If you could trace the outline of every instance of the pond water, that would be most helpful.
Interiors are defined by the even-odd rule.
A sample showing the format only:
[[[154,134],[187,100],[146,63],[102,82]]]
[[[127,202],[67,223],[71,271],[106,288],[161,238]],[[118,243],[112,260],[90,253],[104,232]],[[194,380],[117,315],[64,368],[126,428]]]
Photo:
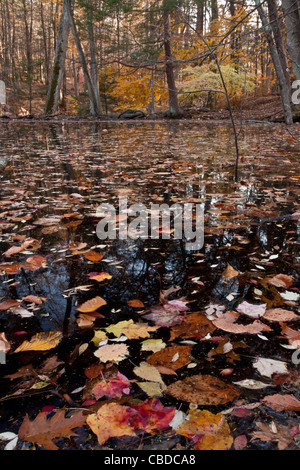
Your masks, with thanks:
[[[232,131],[227,123],[173,122],[111,123],[88,122],[38,123],[2,123],[0,129],[0,161],[7,159],[5,168],[0,169],[0,300],[20,300],[29,295],[43,299],[41,304],[23,301],[22,306],[33,315],[27,317],[13,313],[8,309],[0,310],[0,331],[4,332],[13,350],[23,341],[38,332],[60,331],[70,343],[65,349],[70,355],[76,345],[93,336],[90,329],[78,323],[78,305],[96,296],[104,298],[107,304],[99,309],[104,318],[96,318],[93,328],[130,319],[139,322],[143,310],[159,303],[161,291],[173,287],[178,289],[172,298],[185,298],[191,312],[204,311],[211,304],[223,305],[228,310],[233,310],[243,301],[290,309],[298,314],[298,301],[281,304],[275,291],[266,293],[258,285],[264,277],[284,274],[294,279],[292,291],[298,292],[300,219],[291,215],[299,211],[299,143],[289,135],[281,125],[255,124],[244,126],[239,133],[240,158],[238,183],[234,181],[235,153]],[[185,240],[162,238],[100,240],[96,231],[99,220],[99,206],[107,202],[116,208],[121,196],[126,197],[129,204],[198,204],[204,214],[204,245],[198,250],[187,250]],[[255,335],[246,335],[247,352],[243,361],[237,364],[235,380],[250,371],[247,357],[260,354],[290,361],[291,351],[280,347],[279,330],[277,325],[267,339],[260,339]],[[5,252],[30,237],[38,244],[7,256]],[[9,353],[4,373],[12,373],[22,364]],[[27,258],[37,255],[44,258],[42,265],[35,269],[26,267]],[[100,283],[90,279],[91,273],[107,272],[112,278]],[[203,369],[226,367],[226,359],[221,355],[214,363],[208,362]],[[90,250],[103,254],[101,261],[89,260],[84,255]],[[240,274],[227,280],[222,274],[229,265]],[[193,358],[197,361],[204,355],[201,343],[195,345]],[[139,309],[130,307],[127,302],[133,299],[139,299],[145,306]],[[168,232],[162,227],[156,231],[161,235]],[[3,395],[10,392],[5,385]],[[74,386],[77,378],[69,379]],[[242,341],[245,335],[235,335]]]

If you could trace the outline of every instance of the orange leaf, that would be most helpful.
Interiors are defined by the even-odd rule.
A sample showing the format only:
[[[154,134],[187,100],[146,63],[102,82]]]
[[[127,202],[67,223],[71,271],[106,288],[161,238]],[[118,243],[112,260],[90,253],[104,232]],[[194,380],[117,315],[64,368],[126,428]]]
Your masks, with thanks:
[[[91,249],[88,253],[84,254],[85,258],[91,261],[95,261],[96,262],[102,260],[103,256],[103,255],[92,250]]]
[[[116,403],[109,403],[103,405],[96,413],[88,415],[87,419],[87,423],[96,435],[98,439],[99,444],[102,445],[111,437],[131,436],[136,436],[134,429],[129,425],[129,420],[133,412],[129,407],[123,406]]]
[[[143,308],[144,306],[143,302],[137,299],[134,299],[127,302],[128,307],[129,306],[135,308]]]
[[[106,305],[106,301],[102,298],[99,296],[96,297],[87,301],[80,306],[77,310],[83,313],[88,313],[93,312],[99,308],[105,305]]]

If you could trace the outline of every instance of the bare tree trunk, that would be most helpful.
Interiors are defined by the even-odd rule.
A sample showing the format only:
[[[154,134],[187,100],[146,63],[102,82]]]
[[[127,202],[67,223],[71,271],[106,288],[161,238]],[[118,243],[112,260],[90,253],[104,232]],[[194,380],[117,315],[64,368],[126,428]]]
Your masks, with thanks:
[[[282,68],[281,62],[279,56],[274,39],[273,39],[271,27],[259,0],[255,0],[257,8],[266,36],[272,60],[277,78],[280,90],[281,98],[285,121],[287,125],[293,124],[293,118],[291,106],[289,86],[286,81],[286,77],[285,73]]]
[[[289,87],[289,91],[291,94],[290,81],[290,76],[286,52],[281,31],[280,24],[277,7],[275,0],[267,0],[268,10],[269,14],[269,18],[273,33],[274,40],[276,46],[283,71],[285,75],[286,81]],[[300,22],[299,25],[300,28]]]
[[[204,31],[204,16],[205,0],[196,0],[197,7],[196,20],[196,31],[202,35],[203,35]]]
[[[73,35],[78,54],[83,72],[88,91],[90,102],[90,110],[91,114],[96,116],[101,114],[99,109],[94,89],[89,73],[83,50],[80,41],[74,19],[71,7],[71,0],[65,0],[67,7],[70,25]]]
[[[91,78],[94,90],[97,103],[98,113],[101,114],[101,107],[99,91],[99,86],[98,71],[96,51],[94,32],[93,19],[93,9],[92,11],[93,6],[90,0],[90,4],[87,7],[87,26],[89,46],[90,56],[90,62]]]
[[[53,63],[51,78],[48,90],[45,107],[45,114],[55,114],[57,110],[60,95],[60,91],[65,67],[65,62],[70,26],[67,4],[67,0],[64,0],[61,16],[58,28],[55,52],[54,65]]]
[[[47,46],[47,39],[45,26],[44,15],[44,8],[42,0],[40,3],[41,27],[42,26],[43,45],[44,49],[44,58],[46,81],[47,86],[49,82],[49,75],[50,75],[49,71],[50,67],[49,60],[49,54]]]
[[[165,4],[164,7],[163,13],[164,31],[164,48],[165,52],[166,74],[167,82],[168,86],[169,98],[169,110],[171,115],[175,116],[180,114],[180,110],[178,100],[178,95],[175,82],[174,70],[174,66],[172,54],[170,32],[170,13]]]
[[[284,14],[286,26],[287,43],[287,47],[292,65],[292,69],[296,79],[300,81],[300,8],[298,0],[282,0],[282,6]]]

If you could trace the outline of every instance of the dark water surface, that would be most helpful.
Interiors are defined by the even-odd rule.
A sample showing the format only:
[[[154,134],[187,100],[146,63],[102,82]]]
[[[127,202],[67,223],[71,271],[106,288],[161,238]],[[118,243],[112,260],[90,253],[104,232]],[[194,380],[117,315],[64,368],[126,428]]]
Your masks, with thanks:
[[[8,165],[0,174],[0,241],[1,263],[22,263],[31,255],[38,254],[46,258],[47,265],[34,271],[21,268],[15,275],[0,270],[0,301],[34,295],[44,298],[43,305],[23,305],[35,314],[25,319],[8,311],[0,311],[0,331],[4,332],[13,349],[31,334],[41,331],[61,331],[73,349],[93,334],[77,325],[78,305],[99,294],[108,303],[100,310],[106,319],[96,319],[100,326],[132,318],[138,322],[141,312],[126,305],[130,299],[140,299],[147,308],[159,303],[159,291],[173,286],[181,288],[176,295],[190,300],[190,311],[203,311],[210,304],[221,304],[231,311],[244,300],[261,303],[266,302],[251,280],[282,273],[295,278],[294,291],[298,290],[300,218],[291,219],[290,215],[299,211],[299,143],[291,138],[280,125],[256,124],[244,126],[239,135],[240,154],[239,183],[234,182],[235,153],[231,128],[226,124],[200,123],[184,123],[175,121],[168,123],[16,123],[0,124],[0,159],[8,157]],[[119,195],[127,196],[129,204],[142,203],[148,207],[152,203],[182,204],[187,202],[200,204],[204,212],[204,245],[199,251],[187,251],[184,240],[162,240],[99,240],[95,231],[99,218],[96,213],[98,207],[105,202],[117,206]],[[290,361],[291,351],[280,347],[277,334],[268,341],[247,335],[248,354],[262,354]],[[42,241],[38,251],[26,251],[7,257],[2,253],[20,243],[12,238],[21,235]],[[100,262],[89,261],[82,255],[73,255],[69,248],[71,243],[86,243],[87,247],[103,254]],[[90,272],[108,272],[113,278],[100,284],[89,279]],[[221,275],[229,264],[241,274],[225,283]],[[246,359],[238,364],[235,379],[245,376],[250,367]],[[14,371],[21,365],[9,354],[4,373]],[[226,359],[217,357],[215,363],[208,362],[203,368],[226,367]],[[194,356],[197,361],[206,353],[200,343],[195,346]],[[298,311],[298,302],[285,307]],[[268,298],[268,307],[274,307],[274,299]],[[44,220],[51,217],[49,224]]]

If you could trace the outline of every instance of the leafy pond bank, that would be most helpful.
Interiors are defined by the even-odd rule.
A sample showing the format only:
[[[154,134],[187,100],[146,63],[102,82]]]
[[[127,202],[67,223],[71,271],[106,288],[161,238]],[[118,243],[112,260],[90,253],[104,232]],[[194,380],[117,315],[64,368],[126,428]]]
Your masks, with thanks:
[[[239,134],[240,153],[239,183],[234,182],[234,149],[232,132],[228,124],[173,122],[168,123],[9,123],[1,125],[0,216],[0,306],[1,362],[0,433],[11,432],[10,439],[2,433],[1,445],[14,448],[79,449],[274,449],[298,448],[300,399],[297,353],[300,344],[299,313],[299,144],[282,125],[248,125]],[[100,205],[107,203],[117,207],[121,196],[127,198],[128,205],[143,204],[151,215],[151,204],[199,204],[204,214],[204,246],[196,251],[187,250],[185,240],[173,239],[174,233],[162,223],[154,229],[159,238],[99,240],[96,229],[101,217]]]

